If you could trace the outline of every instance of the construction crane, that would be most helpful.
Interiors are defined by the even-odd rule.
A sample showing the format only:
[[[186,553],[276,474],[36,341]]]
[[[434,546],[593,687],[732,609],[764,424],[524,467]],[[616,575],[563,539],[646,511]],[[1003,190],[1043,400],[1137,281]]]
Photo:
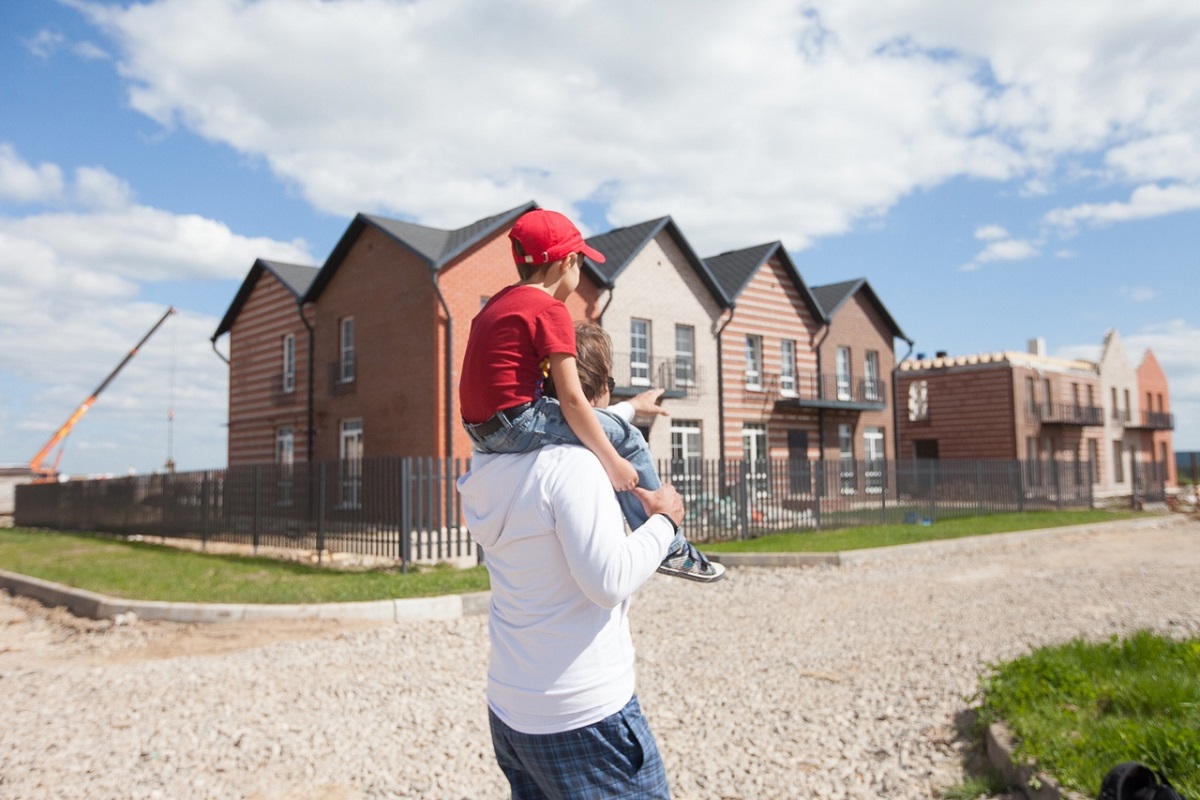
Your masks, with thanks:
[[[56,481],[58,477],[58,467],[62,454],[62,445],[69,434],[96,401],[98,397],[149,339],[176,310],[171,306],[165,313],[103,381],[76,409],[31,461],[30,470],[34,476],[33,483],[44,483]],[[59,448],[51,467],[44,464],[50,453],[56,446]]]

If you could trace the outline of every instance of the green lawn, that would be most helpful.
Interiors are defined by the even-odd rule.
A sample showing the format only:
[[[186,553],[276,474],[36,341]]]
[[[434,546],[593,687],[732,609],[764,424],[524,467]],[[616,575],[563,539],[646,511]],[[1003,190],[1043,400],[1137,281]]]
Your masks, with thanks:
[[[422,568],[404,574],[396,570],[347,572],[267,558],[202,554],[170,547],[78,534],[52,533],[19,529],[0,529],[0,569],[73,586],[118,598],[188,602],[218,602],[279,604],[359,601],[440,595],[488,590],[488,573],[482,566],[461,570],[448,567]]]
[[[1017,740],[1017,757],[1033,762],[1065,786],[1095,797],[1108,770],[1120,762],[1138,760],[1162,772],[1184,797],[1200,798],[1200,665],[1200,639],[1176,641],[1141,631],[1125,639],[1094,643],[1077,640],[1058,646],[1041,648],[1024,657],[992,667],[980,686],[982,722],[1004,721]]]
[[[814,531],[784,532],[746,540],[716,542],[701,544],[701,550],[722,553],[798,552],[836,552],[997,533],[1119,520],[1137,516],[1137,511],[1078,510],[1074,511],[1036,511],[985,515],[938,520],[929,525],[896,524]]]

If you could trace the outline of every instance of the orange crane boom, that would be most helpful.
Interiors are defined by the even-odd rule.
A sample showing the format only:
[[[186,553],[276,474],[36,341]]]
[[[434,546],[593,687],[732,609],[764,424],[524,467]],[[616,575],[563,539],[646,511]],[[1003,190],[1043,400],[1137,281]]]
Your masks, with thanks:
[[[176,310],[171,306],[158,321],[143,337],[96,389],[83,401],[30,462],[30,471],[35,475],[34,483],[54,481],[58,475],[58,465],[62,455],[61,444],[80,420],[93,405],[98,397],[147,341]],[[51,467],[44,464],[50,453],[58,445],[59,450]]]

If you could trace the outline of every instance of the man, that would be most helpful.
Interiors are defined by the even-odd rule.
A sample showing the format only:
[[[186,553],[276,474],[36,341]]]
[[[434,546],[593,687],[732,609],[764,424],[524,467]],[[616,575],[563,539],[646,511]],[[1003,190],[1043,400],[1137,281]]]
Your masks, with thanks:
[[[605,472],[596,456],[580,445],[552,445],[524,454],[475,454],[470,472],[458,481],[464,515],[475,540],[483,549],[491,580],[490,633],[492,649],[488,673],[489,720],[498,764],[510,782],[513,800],[603,798],[670,798],[665,772],[654,738],[635,696],[634,651],[627,618],[630,596],[658,569],[685,514],[682,499],[669,484],[654,492],[635,488],[650,518],[627,537],[623,517]],[[606,397],[612,354],[605,336],[602,346],[579,345],[579,372],[589,401]],[[639,397],[642,410],[654,405]]]

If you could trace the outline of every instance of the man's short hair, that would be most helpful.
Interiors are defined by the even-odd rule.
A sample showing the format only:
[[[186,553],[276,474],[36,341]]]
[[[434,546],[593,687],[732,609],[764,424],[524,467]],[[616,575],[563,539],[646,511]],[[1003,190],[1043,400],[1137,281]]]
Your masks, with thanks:
[[[575,324],[577,359],[577,369],[584,394],[588,400],[594,402],[605,390],[612,368],[612,349],[611,340],[606,331],[594,323],[586,322],[579,322]]]

